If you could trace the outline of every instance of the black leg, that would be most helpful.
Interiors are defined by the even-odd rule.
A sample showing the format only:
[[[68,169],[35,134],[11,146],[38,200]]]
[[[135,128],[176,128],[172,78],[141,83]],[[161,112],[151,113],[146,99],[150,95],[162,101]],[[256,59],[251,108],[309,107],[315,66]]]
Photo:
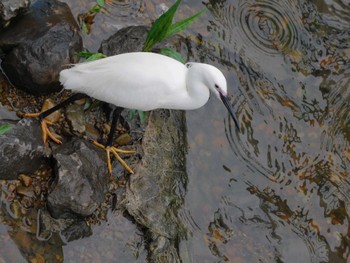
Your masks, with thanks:
[[[59,109],[69,104],[70,103],[80,99],[88,97],[87,95],[80,93],[76,93],[67,99],[53,107],[41,113],[38,117],[39,121],[41,121],[46,117]]]
[[[115,130],[117,126],[118,121],[121,113],[123,110],[123,108],[119,107],[118,107],[114,109],[113,113],[111,126],[106,145],[106,147],[109,147],[113,145],[113,141]]]

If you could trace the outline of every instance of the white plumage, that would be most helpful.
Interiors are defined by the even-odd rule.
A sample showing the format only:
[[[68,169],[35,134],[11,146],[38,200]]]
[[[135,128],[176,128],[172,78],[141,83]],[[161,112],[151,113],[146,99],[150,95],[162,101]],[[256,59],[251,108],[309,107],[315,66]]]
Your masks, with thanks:
[[[120,107],[146,111],[160,108],[186,110],[199,108],[209,100],[210,89],[224,104],[234,121],[237,128],[239,128],[232,106],[227,97],[227,86],[225,77],[218,69],[210,65],[201,63],[189,63],[185,65],[171,58],[162,55],[151,53],[136,52],[118,55],[90,62],[78,64],[69,69],[60,71],[60,81],[64,88],[77,92],[77,93],[59,104],[41,113],[24,114],[29,117],[38,117],[42,125],[44,143],[46,144],[48,137],[57,143],[62,142],[50,132],[47,126],[48,122],[45,118],[60,108],[77,99],[82,97],[80,92],[97,99]],[[133,152],[118,149],[113,146],[113,136],[121,109],[117,108],[114,112],[109,136],[106,145],[95,142],[93,143],[107,152],[108,171],[111,175],[112,169],[110,158],[111,152],[131,174],[133,170],[120,158],[118,152],[129,153]]]
[[[159,54],[142,52],[136,52],[117,55],[91,62],[78,64],[71,68],[61,71],[60,76],[60,81],[65,88],[77,92],[86,94],[92,97],[121,107],[146,111],[161,108],[186,110],[199,108],[205,104],[209,97],[209,90],[213,91],[220,100],[219,92],[226,96],[227,92],[226,80],[222,73],[216,68],[208,64],[196,63],[188,63],[185,65],[174,59]]]

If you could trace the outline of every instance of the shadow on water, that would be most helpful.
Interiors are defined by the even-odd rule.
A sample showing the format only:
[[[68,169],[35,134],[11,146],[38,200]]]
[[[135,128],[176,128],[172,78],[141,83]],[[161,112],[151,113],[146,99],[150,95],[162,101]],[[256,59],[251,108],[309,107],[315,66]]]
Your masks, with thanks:
[[[216,65],[224,72],[228,80],[229,92],[241,126],[240,131],[236,130],[234,124],[222,107],[211,100],[201,109],[187,113],[188,144],[187,171],[189,178],[185,203],[178,215],[188,229],[188,236],[179,242],[179,255],[184,262],[348,262],[350,251],[349,218],[350,181],[349,177],[350,155],[350,116],[350,90],[350,2],[345,0],[319,1],[265,0],[261,1],[241,0],[206,0],[203,6],[209,11],[190,30],[200,41],[198,56],[206,62]],[[142,263],[145,258],[141,234],[128,220],[112,215],[106,224],[95,228],[95,236],[67,244],[63,252],[66,260],[75,259],[77,253],[96,250],[96,258],[100,258],[99,251],[100,247],[126,261],[136,258]],[[115,32],[118,27],[111,22],[114,18],[122,25],[138,24],[138,20],[154,19],[159,10],[149,9],[149,2],[115,1],[105,16],[97,16],[94,27],[101,25],[102,31],[92,31],[93,36],[84,36],[84,45],[92,50],[99,46],[95,39],[108,36],[108,31]],[[71,6],[76,16],[81,9],[83,1],[77,1],[76,6]],[[192,5],[197,10],[203,7],[198,3],[183,2],[183,6]],[[163,1],[153,1],[161,9]],[[121,248],[121,252],[115,251],[115,247]],[[118,17],[112,13],[122,12]],[[129,235],[128,240],[121,239]]]

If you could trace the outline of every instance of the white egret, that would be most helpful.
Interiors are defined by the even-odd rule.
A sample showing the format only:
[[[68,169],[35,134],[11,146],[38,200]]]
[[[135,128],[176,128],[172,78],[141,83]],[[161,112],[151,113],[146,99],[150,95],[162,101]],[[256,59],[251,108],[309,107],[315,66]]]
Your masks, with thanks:
[[[87,95],[96,99],[113,104],[119,107],[146,111],[162,108],[168,109],[189,110],[200,108],[208,101],[211,91],[226,107],[234,121],[237,128],[240,129],[232,107],[227,97],[227,85],[225,77],[220,70],[213,66],[208,64],[190,62],[185,65],[172,58],[158,54],[146,52],[136,52],[117,55],[90,62],[78,64],[60,72],[60,81],[64,88],[78,93],[67,100],[47,111],[39,114],[29,114],[25,116],[38,116],[42,124],[44,140],[46,144],[47,136],[60,143],[48,130],[44,118],[59,108],[74,100]],[[112,172],[109,157],[110,151],[121,161],[117,153],[120,150],[112,146],[114,130],[121,111],[120,108],[114,114],[111,131],[106,145],[96,144],[107,151],[108,171]],[[122,161],[123,166],[130,172],[133,171]]]

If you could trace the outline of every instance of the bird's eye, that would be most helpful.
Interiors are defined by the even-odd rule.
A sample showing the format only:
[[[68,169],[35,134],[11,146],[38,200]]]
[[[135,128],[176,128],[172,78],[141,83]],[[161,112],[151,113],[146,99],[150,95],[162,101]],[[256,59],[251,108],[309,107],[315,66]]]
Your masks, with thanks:
[[[218,85],[216,84],[215,83],[215,87],[218,91],[220,89]]]

